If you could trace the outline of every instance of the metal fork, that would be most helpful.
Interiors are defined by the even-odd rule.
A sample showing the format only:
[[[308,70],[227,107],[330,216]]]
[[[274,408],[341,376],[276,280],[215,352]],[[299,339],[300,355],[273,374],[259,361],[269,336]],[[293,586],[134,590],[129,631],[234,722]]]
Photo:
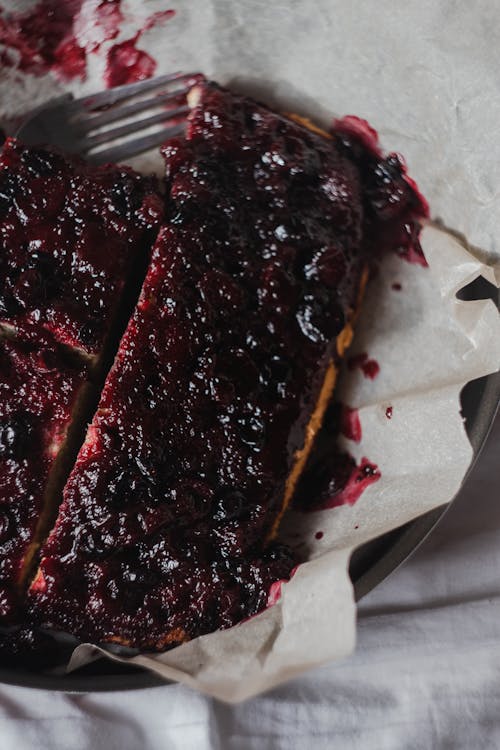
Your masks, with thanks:
[[[187,94],[194,84],[201,78],[200,74],[174,73],[114,88],[77,99],[70,94],[57,98],[29,113],[14,135],[27,145],[55,145],[65,152],[79,154],[92,164],[123,161],[157,146],[170,137],[182,134],[185,128],[185,119],[190,109],[187,103]],[[160,129],[151,129],[156,125],[162,125]]]

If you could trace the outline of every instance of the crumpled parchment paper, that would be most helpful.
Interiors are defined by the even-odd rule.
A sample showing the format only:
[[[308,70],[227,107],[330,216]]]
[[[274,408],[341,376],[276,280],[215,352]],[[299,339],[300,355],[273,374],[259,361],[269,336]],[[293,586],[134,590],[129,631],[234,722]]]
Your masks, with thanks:
[[[359,410],[363,438],[359,444],[344,438],[344,447],[357,459],[367,456],[382,471],[380,480],[366,489],[355,504],[307,514],[289,513],[282,533],[300,533],[310,558],[282,588],[281,600],[262,614],[231,629],[199,638],[163,654],[134,656],[128,661],[232,703],[256,694],[311,667],[349,654],[355,642],[355,606],[347,570],[350,554],[356,546],[450,500],[458,490],[472,456],[459,411],[459,393],[466,382],[500,368],[500,317],[491,301],[462,302],[455,297],[457,291],[480,274],[500,284],[500,190],[497,176],[500,150],[497,134],[500,111],[496,59],[500,36],[495,0],[469,5],[448,0],[395,3],[389,0],[353,4],[347,0],[306,0],[272,4],[262,0],[178,0],[175,18],[146,32],[138,45],[158,60],[157,72],[199,70],[221,82],[259,97],[281,109],[309,115],[323,126],[335,115],[354,114],[367,118],[379,131],[384,148],[404,153],[413,176],[430,202],[432,214],[464,237],[460,240],[431,224],[424,229],[422,243],[430,268],[413,265],[396,256],[387,257],[369,288],[351,353],[366,352],[380,364],[380,374],[372,381],[358,369],[343,375],[336,397]],[[66,90],[82,94],[101,89],[105,54],[110,42],[88,58],[87,81],[63,84],[50,76],[38,77],[0,68],[0,118],[10,118]],[[125,18],[118,40],[129,38],[147,15],[167,7],[161,2],[122,2]],[[95,657],[100,649],[84,644],[76,649],[69,666],[73,668]],[[155,154],[134,161],[134,167],[161,168]],[[33,2],[3,2],[11,10],[33,6]]]

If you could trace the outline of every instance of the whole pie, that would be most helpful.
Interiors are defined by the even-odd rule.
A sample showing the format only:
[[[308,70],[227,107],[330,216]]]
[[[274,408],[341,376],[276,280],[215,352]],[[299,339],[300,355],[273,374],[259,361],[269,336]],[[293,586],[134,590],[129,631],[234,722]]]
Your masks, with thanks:
[[[385,157],[361,136],[353,121],[346,121],[329,135],[301,118],[285,117],[207,81],[192,89],[186,136],[164,144],[165,178],[162,186],[123,167],[92,168],[49,151],[7,142],[0,163],[0,610],[3,624],[19,618],[93,642],[113,642],[142,649],[159,650],[236,623],[266,608],[272,583],[288,578],[295,563],[292,552],[276,540],[279,524],[305,466],[332,395],[341,358],[349,344],[370,267],[378,253],[390,246],[400,250],[414,239],[416,222],[427,210],[397,156]]]

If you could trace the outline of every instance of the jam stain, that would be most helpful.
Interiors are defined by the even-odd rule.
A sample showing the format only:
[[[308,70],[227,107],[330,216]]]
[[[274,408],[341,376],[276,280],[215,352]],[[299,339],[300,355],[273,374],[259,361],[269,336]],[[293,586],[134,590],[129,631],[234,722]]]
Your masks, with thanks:
[[[316,532],[315,537],[316,540],[321,540],[323,538],[324,534],[325,533],[321,531],[317,531],[319,532]]]
[[[110,88],[137,81],[144,80],[153,76],[157,66],[156,61],[149,54],[142,50],[137,49],[136,44],[139,39],[140,35],[139,33],[130,39],[118,44],[112,46],[108,51],[106,61],[105,82],[107,87]]]
[[[300,565],[295,565],[290,571],[288,578],[284,578],[276,581],[271,584],[268,595],[266,606],[268,608],[274,605],[278,602],[281,597],[282,589],[282,585],[289,582],[293,577],[297,571]]]
[[[104,43],[113,40],[118,36],[124,17],[121,8],[121,0],[69,0],[62,2],[55,0],[42,0],[27,11],[12,13],[0,6],[0,41],[6,48],[0,55],[0,64],[4,67],[16,68],[24,72],[39,76],[52,72],[61,80],[86,79],[88,53],[98,53]],[[172,17],[176,11],[168,10],[151,14],[132,38],[114,46],[107,52],[105,79],[109,87],[150,77],[156,69],[156,62],[148,53],[137,49],[135,45],[143,33]],[[132,23],[136,20],[130,17]]]
[[[402,245],[398,251],[398,255],[409,263],[419,265],[427,269],[428,264],[419,241],[415,237],[415,240],[409,242],[405,245]]]
[[[270,607],[275,605],[281,597],[282,584],[287,582],[286,579],[282,579],[273,583],[270,588],[268,595],[267,603],[266,607]]]
[[[73,30],[73,34],[79,45],[84,49],[87,54],[97,52],[105,42],[115,39],[118,35],[124,18],[121,8],[121,0],[85,0],[82,4],[79,12],[75,14]]]
[[[108,88],[147,79],[154,75],[157,65],[156,60],[149,54],[143,50],[138,49],[136,45],[143,33],[173,17],[176,11],[168,10],[152,14],[145,22],[142,28],[131,38],[120,43],[114,45],[108,50],[106,58],[105,81]]]
[[[29,10],[22,12],[9,12],[0,6],[0,41],[6,48],[1,60],[2,67],[16,68],[24,72],[40,76],[52,71],[62,79],[85,78],[86,62],[85,52],[73,35],[74,19],[82,5],[82,1],[62,2],[55,0],[42,0]]]
[[[376,360],[369,360],[362,366],[362,370],[365,376],[371,378],[369,379],[374,379],[378,374],[380,370],[380,367]]]
[[[294,509],[303,512],[312,512],[328,509],[347,504],[352,505],[357,501],[366,488],[380,479],[381,473],[377,466],[364,456],[359,466],[350,454],[341,451],[334,445],[322,457],[310,466],[301,478],[293,504]]]
[[[359,367],[367,378],[374,379],[380,373],[380,366],[376,360],[369,358],[367,353],[360,353],[360,354],[350,357],[347,362],[349,370],[353,370]]]
[[[141,34],[152,29],[157,25],[163,23],[171,18],[175,15],[175,11],[169,8],[168,10],[156,12],[147,18],[141,30]]]
[[[393,408],[392,406],[388,406],[386,409],[385,414],[387,418],[388,419],[392,419],[393,412]]]
[[[343,405],[341,409],[341,433],[347,438],[357,443],[361,442],[362,432],[358,409]]]
[[[363,457],[359,466],[356,465],[349,477],[344,487],[334,493],[327,501],[323,507],[326,508],[332,508],[347,504],[352,506],[359,498],[366,488],[380,479],[381,474],[377,466],[369,461],[366,457]]]
[[[392,284],[392,289],[395,291],[400,291],[402,290],[402,286],[401,283],[397,282],[396,282]]]

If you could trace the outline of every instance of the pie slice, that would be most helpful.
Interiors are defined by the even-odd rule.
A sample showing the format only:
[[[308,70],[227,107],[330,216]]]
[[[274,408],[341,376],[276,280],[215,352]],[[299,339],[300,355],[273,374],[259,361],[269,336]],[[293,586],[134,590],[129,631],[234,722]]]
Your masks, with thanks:
[[[25,147],[13,139],[7,139],[0,156],[0,331],[24,340],[35,340],[46,331],[60,343],[74,347],[90,358],[98,354],[113,323],[128,276],[133,281],[146,261],[146,251],[151,245],[151,230],[158,225],[162,209],[154,180],[142,177],[125,167],[109,166],[94,168],[77,159],[70,160],[53,151]]]
[[[47,535],[61,499],[61,492],[68,474],[84,435],[83,424],[91,418],[99,397],[86,379],[100,380],[106,359],[112,359],[112,339],[119,336],[120,316],[130,314],[129,292],[139,293],[154,229],[163,210],[154,182],[122,167],[92,168],[48,150],[27,148],[10,138],[0,154],[0,604],[0,622],[12,619],[41,541]]]
[[[194,89],[187,138],[165,144],[167,225],[160,231],[140,298],[103,391],[99,407],[67,484],[57,523],[43,550],[40,568],[31,590],[32,608],[43,624],[95,641],[113,641],[141,648],[158,649],[234,623],[264,608],[272,581],[287,577],[293,564],[288,552],[271,542],[320,425],[335,382],[339,361],[352,336],[351,322],[359,303],[369,260],[365,232],[363,176],[340,142],[209,83]]]

